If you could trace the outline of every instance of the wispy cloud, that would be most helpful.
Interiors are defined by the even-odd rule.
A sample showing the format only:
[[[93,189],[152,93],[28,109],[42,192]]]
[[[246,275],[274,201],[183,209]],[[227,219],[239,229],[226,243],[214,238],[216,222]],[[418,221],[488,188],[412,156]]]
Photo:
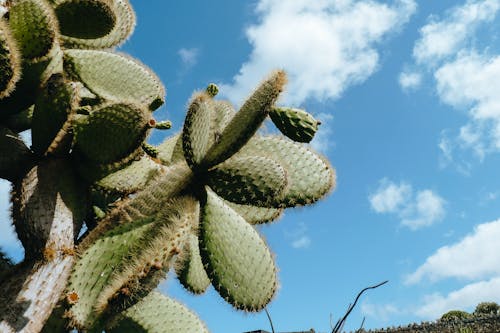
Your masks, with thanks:
[[[292,242],[292,247],[297,249],[301,248],[305,248],[309,247],[311,243],[311,239],[307,236],[304,235],[297,239]]]
[[[185,69],[189,69],[196,65],[198,61],[199,52],[199,48],[182,48],[178,50],[178,54],[185,68]]]
[[[402,309],[392,304],[374,304],[365,301],[361,303],[360,309],[363,316],[375,318],[379,320],[386,321],[392,317],[396,315],[400,315],[402,313]]]
[[[307,248],[311,245],[312,241],[307,232],[307,227],[305,223],[301,222],[293,229],[286,231],[285,236],[290,242],[291,246],[296,249],[302,249]]]
[[[260,0],[257,5],[258,23],[249,27],[246,31],[246,35],[253,49],[247,62],[242,65],[238,74],[234,76],[232,83],[224,85],[222,91],[236,104],[240,103],[250,89],[257,84],[266,73],[275,68],[284,68],[291,77],[285,98],[286,103],[298,105],[311,98],[321,101],[338,98],[349,86],[363,82],[376,71],[379,61],[377,46],[381,44],[386,36],[400,28],[416,10],[416,2],[412,0],[395,0],[392,5],[377,1],[329,0],[310,1],[306,0],[287,1],[275,0]]]
[[[413,230],[429,226],[443,219],[445,215],[445,200],[437,194],[428,189],[418,191],[414,191],[410,184],[403,182],[397,184],[385,178],[380,181],[378,189],[373,193],[369,195],[369,199],[372,209],[378,213],[388,213],[395,214],[400,220],[400,224]]]
[[[500,0],[469,0],[448,10],[443,17],[431,16],[428,23],[420,29],[420,38],[415,42],[413,53],[415,65],[433,73],[437,94],[442,102],[467,114],[469,120],[459,128],[445,130],[446,134],[438,144],[442,154],[440,161],[442,167],[454,165],[460,173],[469,174],[471,153],[475,156],[474,160],[483,161],[488,154],[500,152],[500,96],[496,88],[500,82],[500,55],[491,54],[489,43],[497,43],[488,34],[478,35],[479,29],[492,28],[500,10]],[[480,50],[477,45],[484,45],[484,50]]]
[[[404,91],[407,91],[412,90],[417,88],[421,85],[422,79],[422,75],[417,72],[405,71],[400,73],[399,78],[399,83],[401,87]]]
[[[441,20],[431,17],[430,22],[420,29],[420,38],[415,44],[413,51],[413,55],[417,63],[432,64],[448,56],[453,55],[464,46],[467,40],[472,37],[481,23],[490,22],[494,19],[497,12],[500,8],[500,0],[469,0],[464,5],[455,7],[448,12],[445,18]]]
[[[496,255],[500,252],[500,219],[492,222],[481,224],[475,227],[474,232],[468,235],[455,244],[439,248],[434,254],[427,258],[424,264],[406,278],[406,283],[413,284],[420,282],[422,279],[427,278],[432,281],[436,281],[448,278],[457,278],[470,280],[488,278],[494,276],[500,276],[500,256]]]

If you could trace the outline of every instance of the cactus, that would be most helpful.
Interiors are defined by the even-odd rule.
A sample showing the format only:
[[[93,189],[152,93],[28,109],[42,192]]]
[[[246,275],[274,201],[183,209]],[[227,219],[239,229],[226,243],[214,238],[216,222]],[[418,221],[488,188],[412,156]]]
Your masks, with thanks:
[[[235,308],[246,311],[260,311],[273,299],[278,281],[272,253],[253,225],[275,221],[286,208],[311,204],[327,195],[335,186],[335,173],[327,161],[304,145],[282,137],[260,135],[258,131],[265,119],[283,109],[289,120],[283,132],[291,138],[311,138],[316,129],[312,118],[291,108],[279,109],[274,105],[286,82],[286,74],[280,70],[274,71],[258,86],[238,111],[229,102],[216,99],[219,89],[214,83],[191,97],[181,133],[172,135],[156,147],[146,142],[151,131],[171,129],[170,121],[156,122],[152,113],[165,101],[165,91],[158,77],[141,62],[112,50],[130,35],[135,23],[134,13],[127,0],[12,0],[8,15],[0,19],[0,176],[12,182],[12,214],[16,231],[25,249],[25,260],[15,266],[0,253],[0,331],[5,332],[65,332],[72,329],[93,332],[207,332],[205,325],[184,306],[154,291],[173,266],[180,283],[190,292],[201,295],[211,283],[222,297]],[[28,148],[16,134],[25,129],[32,129],[32,145]]]

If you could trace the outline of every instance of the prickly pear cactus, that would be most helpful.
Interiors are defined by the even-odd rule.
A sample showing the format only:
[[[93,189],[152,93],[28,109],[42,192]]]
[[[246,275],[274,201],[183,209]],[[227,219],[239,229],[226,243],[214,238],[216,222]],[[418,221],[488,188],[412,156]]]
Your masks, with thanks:
[[[12,182],[12,215],[15,228],[25,249],[25,259],[16,266],[0,253],[0,332],[67,332],[73,330],[96,332],[207,332],[205,325],[185,307],[154,291],[172,267],[180,283],[190,292],[201,295],[211,284],[234,308],[246,311],[260,311],[273,299],[278,281],[272,253],[253,225],[277,220],[284,209],[313,203],[327,195],[335,186],[335,173],[327,161],[301,143],[311,141],[319,123],[304,111],[274,105],[286,83],[286,74],[280,70],[270,73],[237,111],[229,102],[217,99],[218,88],[214,83],[191,97],[182,131],[167,138],[158,147],[147,144],[150,131],[171,129],[171,122],[156,122],[152,113],[165,102],[165,89],[157,76],[141,62],[113,50],[131,34],[135,23],[135,14],[127,0],[12,0],[7,3],[7,13],[0,20],[0,177]],[[268,115],[288,138],[277,136],[262,136],[258,131]],[[32,130],[32,145],[28,148],[18,136],[19,131]]]

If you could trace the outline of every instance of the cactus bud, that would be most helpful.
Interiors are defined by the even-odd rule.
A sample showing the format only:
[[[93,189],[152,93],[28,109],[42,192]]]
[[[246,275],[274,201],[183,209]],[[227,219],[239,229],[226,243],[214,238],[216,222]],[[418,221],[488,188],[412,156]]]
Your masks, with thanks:
[[[206,90],[207,94],[211,97],[213,98],[214,97],[218,94],[219,90],[218,86],[216,84],[212,83],[211,83],[207,86]]]
[[[297,142],[302,142],[309,143],[313,138],[320,124],[312,115],[303,110],[299,109],[279,107],[274,107],[270,113],[270,118],[276,126],[284,135]]]

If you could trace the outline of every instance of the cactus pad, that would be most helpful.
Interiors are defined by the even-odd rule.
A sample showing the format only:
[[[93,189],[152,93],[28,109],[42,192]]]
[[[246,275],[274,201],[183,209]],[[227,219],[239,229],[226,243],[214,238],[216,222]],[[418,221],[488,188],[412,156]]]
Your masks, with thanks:
[[[150,112],[136,105],[122,103],[106,105],[91,112],[89,116],[84,116],[74,125],[75,139],[75,143],[77,150],[89,159],[103,164],[117,161],[129,155],[140,147],[146,135],[150,118]]]
[[[204,293],[210,284],[210,281],[204,268],[199,251],[198,238],[195,234],[190,234],[189,239],[182,250],[175,263],[175,268],[177,276],[181,284],[189,291],[194,294],[200,294]]]
[[[4,19],[0,18],[0,90],[0,99],[10,94],[14,89],[16,82],[19,80],[21,71],[20,56],[16,44]]]
[[[287,184],[286,170],[273,160],[269,158],[256,156],[246,156],[244,157],[235,157],[219,165],[208,173],[208,179],[207,183],[218,195],[227,200],[240,204],[268,207],[270,206],[275,197],[280,197]]]
[[[52,8],[49,5],[45,0],[18,0],[11,8],[9,12],[9,23],[13,35],[16,40],[23,59],[30,60],[44,57],[50,52],[54,45],[57,35],[56,22]]]
[[[191,333],[195,332],[200,333],[209,333],[203,322],[201,322],[195,314],[179,303],[157,292],[152,292],[137,304],[123,312],[109,331],[111,333]]]
[[[211,109],[211,97],[206,93],[202,92],[194,95],[188,109],[182,133],[182,140],[184,156],[189,165],[195,170],[204,157],[208,147],[210,131]]]
[[[22,170],[27,166],[29,167],[31,161],[34,160],[33,155],[29,148],[24,143],[20,137],[9,129],[0,126],[0,178],[1,178],[13,181],[22,174],[26,170]]]
[[[248,311],[260,311],[271,301],[277,286],[276,270],[272,256],[265,243],[254,228],[219,198],[208,188],[206,202],[202,205],[200,221],[200,251],[204,265],[215,289],[231,304],[236,308]]]
[[[164,103],[165,93],[163,86],[154,73],[142,64],[137,61],[119,54],[109,52],[93,50],[64,50],[64,67],[73,79],[80,81],[91,91],[103,99],[110,101],[130,101],[140,105],[144,105],[154,110]]]
[[[105,36],[111,32],[115,25],[116,19],[113,9],[113,0],[61,0],[56,2],[55,12],[59,23],[60,32],[63,35],[84,39],[95,39]]]
[[[271,136],[272,137],[256,137],[249,142],[240,153],[246,156],[267,156],[276,160],[286,171],[288,184],[282,196],[275,198],[274,203],[275,207],[293,207],[293,206],[310,204],[315,202],[323,197],[335,187],[335,172],[329,163],[311,150],[300,144],[289,140]]]
[[[297,142],[309,143],[313,138],[318,128],[319,122],[310,114],[303,110],[299,109],[275,107],[270,111],[270,117],[276,126],[284,135]]]
[[[283,89],[286,82],[286,74],[282,71],[276,71],[256,89],[239,110],[224,129],[220,135],[219,141],[209,149],[202,164],[211,167],[222,162],[231,156],[244,146],[247,142],[255,133],[265,119]]]
[[[68,48],[95,49],[108,49],[117,46],[123,42],[132,34],[135,24],[136,18],[131,6],[127,0],[102,0],[99,2],[107,2],[112,4],[112,12],[115,18],[114,24],[111,30],[105,35],[101,37],[88,39],[89,38],[80,38],[70,35],[62,35],[61,38],[64,46]],[[82,2],[88,2],[86,1],[79,0]]]
[[[277,208],[259,207],[251,205],[243,205],[234,203],[229,201],[225,201],[226,204],[234,210],[241,216],[249,223],[254,225],[264,223],[271,222],[279,218],[283,212],[283,208]]]

